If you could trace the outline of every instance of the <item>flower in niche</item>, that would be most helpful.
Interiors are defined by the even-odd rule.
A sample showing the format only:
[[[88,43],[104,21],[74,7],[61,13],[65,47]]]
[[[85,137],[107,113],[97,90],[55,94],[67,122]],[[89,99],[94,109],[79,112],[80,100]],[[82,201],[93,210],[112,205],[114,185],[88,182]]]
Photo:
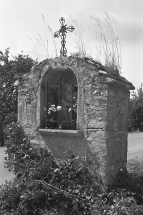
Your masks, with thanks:
[[[50,121],[57,120],[58,120],[58,111],[61,111],[62,110],[62,106],[57,106],[57,108],[54,104],[50,106],[48,110],[48,114],[49,118]]]
[[[48,108],[48,112],[49,116],[52,112],[56,112],[57,110],[55,107],[55,105],[51,105],[49,109]]]
[[[62,110],[62,106],[57,106],[57,110],[60,111]]]

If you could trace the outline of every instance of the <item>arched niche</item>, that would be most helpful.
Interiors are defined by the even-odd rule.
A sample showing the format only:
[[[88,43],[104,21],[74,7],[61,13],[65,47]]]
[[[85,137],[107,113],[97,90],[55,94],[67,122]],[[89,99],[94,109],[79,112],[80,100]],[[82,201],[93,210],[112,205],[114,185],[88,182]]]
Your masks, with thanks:
[[[53,69],[51,68],[46,72],[44,76],[41,84],[40,99],[40,126],[41,128],[54,129],[64,129],[71,130],[69,129],[75,130],[76,128],[77,116],[77,96],[78,94],[77,79],[75,75],[71,69],[57,69],[59,68]]]

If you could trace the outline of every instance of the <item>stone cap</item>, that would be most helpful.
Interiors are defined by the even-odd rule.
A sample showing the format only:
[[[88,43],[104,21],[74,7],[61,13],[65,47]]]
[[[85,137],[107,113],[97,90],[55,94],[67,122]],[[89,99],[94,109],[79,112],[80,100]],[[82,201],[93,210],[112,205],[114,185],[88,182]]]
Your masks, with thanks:
[[[122,76],[115,76],[112,74],[107,73],[109,72],[98,70],[100,71],[98,71],[100,75],[102,75],[106,76],[106,82],[109,84],[115,84],[120,83],[120,85],[124,85],[128,90],[135,90],[135,88],[132,83],[127,80],[127,79]]]
[[[106,82],[109,83],[115,83],[116,81],[116,85],[118,81],[119,82],[125,84],[126,88],[129,90],[134,90],[135,88],[132,83],[127,80],[127,79],[120,75],[118,70],[116,68],[116,71],[112,71],[111,69],[111,72],[109,67],[109,70],[107,66],[107,68],[101,64],[101,63],[90,58],[84,57],[83,59],[89,64],[91,64],[95,66],[97,71],[98,71],[100,75],[103,75],[107,77]]]
[[[53,135],[66,136],[79,137],[83,137],[84,135],[83,136],[83,131],[81,130],[67,130],[53,129],[41,129],[41,128],[37,130],[40,132],[41,132],[46,135],[48,134],[49,135]]]
[[[131,82],[130,82],[119,74],[119,72],[116,68],[116,71],[111,70],[102,65],[100,62],[96,61],[91,58],[86,57],[70,56],[68,57],[62,56],[58,57],[52,58],[49,59],[46,59],[37,64],[35,64],[27,74],[23,75],[23,79],[24,83],[25,81],[27,82],[29,78],[32,79],[38,76],[40,77],[40,71],[45,70],[46,70],[51,67],[54,69],[54,67],[64,69],[68,69],[71,65],[75,64],[74,66],[80,67],[78,66],[88,67],[88,69],[89,69],[96,72],[98,76],[99,75],[102,75],[106,77],[106,83],[109,84],[117,84],[121,85],[129,90],[134,90],[135,88],[132,84]],[[39,71],[38,73],[35,71]]]

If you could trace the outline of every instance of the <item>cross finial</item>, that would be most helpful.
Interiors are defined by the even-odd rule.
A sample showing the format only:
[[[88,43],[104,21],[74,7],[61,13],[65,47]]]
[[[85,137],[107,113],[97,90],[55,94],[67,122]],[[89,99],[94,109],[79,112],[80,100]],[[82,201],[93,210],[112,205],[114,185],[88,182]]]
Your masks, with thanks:
[[[68,28],[66,24],[65,26],[65,20],[62,16],[59,21],[61,25],[61,26],[60,30],[54,33],[54,37],[57,37],[57,39],[60,35],[61,39],[61,44],[62,46],[60,51],[60,55],[64,56],[68,56],[65,54],[67,54],[67,50],[65,46],[66,42],[66,39],[65,41],[67,31],[68,31],[72,32],[75,28],[72,26],[68,26]]]

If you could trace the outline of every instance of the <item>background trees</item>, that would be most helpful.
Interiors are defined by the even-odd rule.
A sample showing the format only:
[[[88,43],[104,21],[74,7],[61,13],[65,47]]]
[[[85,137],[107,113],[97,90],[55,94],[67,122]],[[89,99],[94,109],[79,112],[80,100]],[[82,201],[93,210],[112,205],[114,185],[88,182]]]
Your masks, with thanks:
[[[7,48],[4,53],[0,50],[0,145],[3,145],[3,127],[5,127],[5,123],[6,124],[12,121],[16,121],[17,119],[17,82],[23,74],[27,73],[30,69],[35,63],[35,61],[27,55],[23,55],[23,53],[19,54],[18,55],[11,58],[9,56],[9,48]]]
[[[138,130],[143,132],[143,82],[139,88],[138,90],[137,88],[137,92],[133,92],[132,96],[129,103],[129,131],[134,130],[135,132],[138,128]]]

